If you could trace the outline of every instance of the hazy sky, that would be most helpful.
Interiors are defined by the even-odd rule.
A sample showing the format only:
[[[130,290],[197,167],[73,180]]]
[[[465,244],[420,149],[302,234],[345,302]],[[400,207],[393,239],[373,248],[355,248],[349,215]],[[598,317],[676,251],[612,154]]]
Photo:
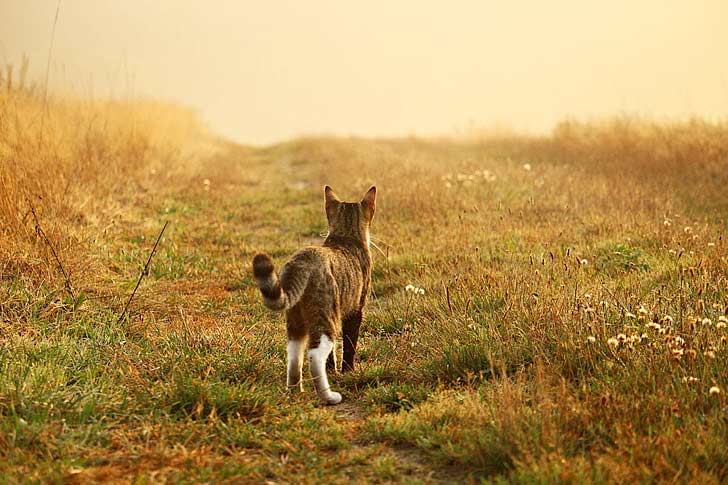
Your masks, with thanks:
[[[214,131],[245,143],[266,143],[303,134],[333,133],[367,135],[448,134],[471,123],[480,126],[499,122],[530,130],[544,130],[566,116],[583,118],[621,113],[635,113],[662,118],[695,114],[719,118],[728,115],[728,0],[498,1],[269,1],[263,2],[167,0],[63,0],[60,5],[50,76],[52,85],[77,88],[97,96],[124,96],[132,92],[178,101],[197,108]],[[33,75],[43,78],[57,2],[49,0],[0,0],[0,62],[17,64],[22,53],[29,54]]]

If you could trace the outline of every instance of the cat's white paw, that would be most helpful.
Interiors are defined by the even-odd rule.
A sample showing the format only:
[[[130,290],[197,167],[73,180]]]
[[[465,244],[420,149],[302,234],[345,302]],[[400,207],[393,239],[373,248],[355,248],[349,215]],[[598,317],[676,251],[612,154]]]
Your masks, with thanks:
[[[342,400],[342,397],[340,393],[336,392],[330,392],[326,398],[325,399],[326,404],[329,405],[335,405],[339,404]]]

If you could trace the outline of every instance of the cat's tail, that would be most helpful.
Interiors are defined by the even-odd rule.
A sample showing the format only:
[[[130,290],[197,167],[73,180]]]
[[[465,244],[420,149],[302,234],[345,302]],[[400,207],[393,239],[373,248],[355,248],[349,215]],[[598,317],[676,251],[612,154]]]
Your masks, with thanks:
[[[270,309],[276,311],[284,311],[294,306],[300,299],[305,289],[308,282],[308,273],[299,271],[285,271],[288,269],[293,269],[284,267],[282,278],[284,281],[283,287],[275,272],[272,260],[267,254],[259,253],[253,258],[253,272],[255,281],[261,292],[264,305]]]

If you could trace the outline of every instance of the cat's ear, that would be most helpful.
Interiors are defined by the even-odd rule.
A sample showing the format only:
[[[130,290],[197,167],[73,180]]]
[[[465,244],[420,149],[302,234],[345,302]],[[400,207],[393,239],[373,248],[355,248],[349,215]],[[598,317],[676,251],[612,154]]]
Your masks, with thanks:
[[[376,187],[372,186],[368,191],[363,198],[360,203],[368,217],[371,220],[374,214],[376,206]]]
[[[325,192],[325,207],[327,215],[329,219],[335,214],[337,208],[340,203],[340,201],[330,186],[326,185],[324,190]]]

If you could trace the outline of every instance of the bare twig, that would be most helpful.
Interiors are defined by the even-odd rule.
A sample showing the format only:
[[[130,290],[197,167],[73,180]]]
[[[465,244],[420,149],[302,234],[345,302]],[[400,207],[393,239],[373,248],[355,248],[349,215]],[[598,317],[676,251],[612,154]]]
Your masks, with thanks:
[[[65,288],[71,296],[71,297],[75,298],[75,296],[71,282],[70,278],[63,265],[53,245],[44,231],[41,226],[37,215],[35,210],[33,206],[31,206],[30,211],[32,213],[35,223],[35,229],[37,234],[41,235],[50,249],[64,277],[65,281]]]
[[[57,23],[59,15],[61,0],[58,0],[53,25],[50,44],[48,52],[47,64],[45,76],[43,102],[43,110],[41,116],[40,135],[39,142],[42,143],[44,123],[47,108],[49,73],[52,56],[52,53]]]
[[[166,229],[168,225],[169,221],[166,221],[163,227],[160,232],[152,250],[150,253],[147,261],[144,268],[140,274],[135,287],[117,321],[117,324],[121,322],[129,307],[134,297],[136,292],[140,285],[143,278],[148,272],[148,268],[155,253],[162,236]]]

